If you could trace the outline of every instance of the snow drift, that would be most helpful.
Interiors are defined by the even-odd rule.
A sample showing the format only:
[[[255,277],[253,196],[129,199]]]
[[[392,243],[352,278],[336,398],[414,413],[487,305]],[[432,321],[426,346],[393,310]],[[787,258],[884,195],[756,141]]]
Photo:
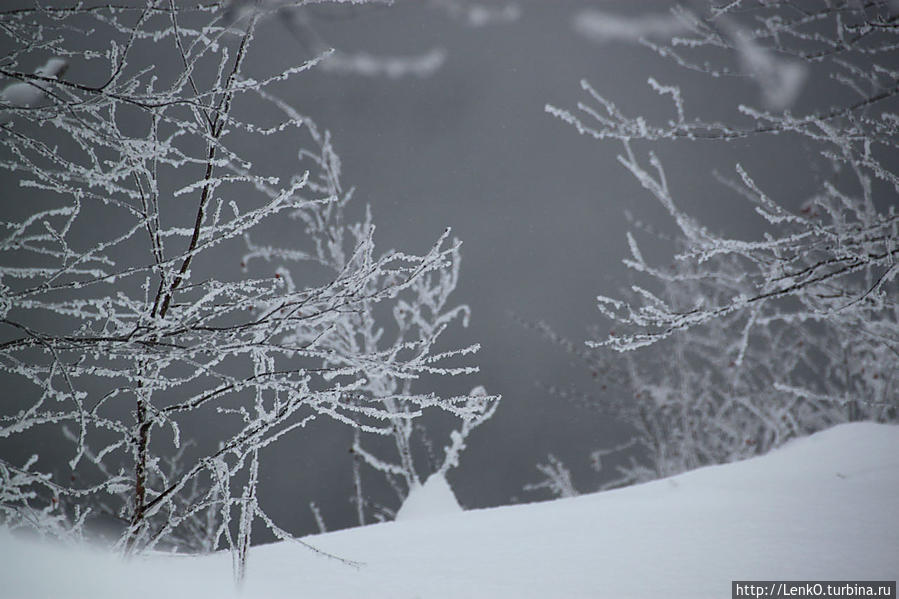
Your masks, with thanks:
[[[305,539],[321,549],[361,563],[358,569],[318,555],[296,544],[280,543],[253,548],[243,597],[383,597],[388,598],[511,597],[727,597],[732,579],[897,579],[899,565],[899,426],[860,423],[844,425],[794,442],[766,456],[733,464],[711,467],[630,488],[550,502],[455,513],[427,514],[427,505],[418,504],[415,519],[319,535]],[[69,549],[16,539],[0,534],[0,574],[5,598],[68,597],[222,597],[239,595],[232,587],[229,555],[221,554],[199,558],[156,555],[126,562],[103,552]]]
[[[412,488],[409,494],[396,515],[395,521],[404,521],[418,518],[462,512],[463,511],[443,473],[435,473],[429,477],[423,485]]]

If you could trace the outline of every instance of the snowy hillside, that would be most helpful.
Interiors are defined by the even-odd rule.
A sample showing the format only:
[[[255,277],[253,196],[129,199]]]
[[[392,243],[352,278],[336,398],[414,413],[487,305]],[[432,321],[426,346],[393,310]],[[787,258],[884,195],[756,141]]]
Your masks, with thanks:
[[[358,570],[295,545],[282,543],[253,548],[243,597],[372,597],[422,599],[469,597],[729,597],[731,579],[897,579],[899,568],[899,426],[850,423],[798,441],[767,456],[734,464],[709,468],[631,488],[551,502],[422,517],[423,505],[417,506],[418,518],[309,537],[308,541],[325,550],[362,563]],[[221,597],[233,595],[229,555],[200,558],[156,556],[125,564],[106,554],[44,546],[0,536],[0,570],[5,598],[67,597]]]

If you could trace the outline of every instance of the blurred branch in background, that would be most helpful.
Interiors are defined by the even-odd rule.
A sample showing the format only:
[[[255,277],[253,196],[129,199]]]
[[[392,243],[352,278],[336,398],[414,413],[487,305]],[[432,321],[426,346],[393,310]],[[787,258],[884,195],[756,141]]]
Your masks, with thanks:
[[[650,90],[670,101],[672,118],[660,124],[628,113],[586,80],[581,84],[588,96],[574,111],[548,106],[547,111],[597,140],[621,143],[619,161],[677,224],[672,264],[657,266],[644,258],[636,232],[627,234],[631,255],[624,262],[641,280],[620,298],[599,296],[599,310],[613,322],[613,332],[573,351],[604,375],[601,383],[619,386],[614,412],[635,428],[650,468],[630,472],[634,481],[761,453],[792,438],[847,420],[895,420],[899,414],[896,379],[899,374],[899,234],[897,150],[899,146],[899,72],[895,59],[899,43],[899,10],[888,1],[809,3],[739,1],[692,3],[674,8],[669,15],[609,16],[591,9],[576,15],[574,30],[598,41],[639,41],[682,67],[727,83],[749,78],[759,87],[761,108],[745,102],[733,107],[733,123],[693,117],[680,87],[649,78]],[[809,198],[778,197],[778,181],[737,164],[733,178],[709,172],[709,178],[751,203],[766,231],[762,238],[746,240],[717,234],[680,208],[659,156],[640,150],[650,144],[749,141],[771,134],[799,138],[807,152],[794,162],[819,189]],[[817,75],[836,91],[816,96],[813,110],[792,111],[803,88]],[[654,231],[635,222],[639,233],[657,237]]]

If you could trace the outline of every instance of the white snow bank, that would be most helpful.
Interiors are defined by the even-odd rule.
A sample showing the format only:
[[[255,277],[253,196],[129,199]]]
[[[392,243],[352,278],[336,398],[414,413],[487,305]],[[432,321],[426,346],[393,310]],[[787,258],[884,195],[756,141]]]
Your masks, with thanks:
[[[396,521],[402,521],[458,513],[463,511],[444,475],[440,473],[435,473],[430,476],[424,484],[412,489],[396,515]]]
[[[630,488],[557,501],[468,512],[371,526],[314,536],[306,540],[326,550],[366,564],[358,569],[315,555],[295,544],[281,543],[253,548],[243,597],[451,598],[686,597],[728,597],[731,579],[897,579],[899,565],[899,427],[866,423],[845,425],[794,442],[768,456],[702,470]],[[229,555],[200,558],[153,557],[124,564],[106,554],[49,547],[0,535],[0,594],[9,598],[233,597]]]

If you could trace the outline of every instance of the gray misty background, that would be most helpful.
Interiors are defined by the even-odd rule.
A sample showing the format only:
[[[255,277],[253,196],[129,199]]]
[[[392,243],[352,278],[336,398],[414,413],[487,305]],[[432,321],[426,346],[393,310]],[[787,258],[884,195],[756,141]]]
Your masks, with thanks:
[[[692,113],[725,119],[741,97],[755,102],[759,92],[749,80],[710,81],[705,75],[686,72],[641,46],[617,43],[599,44],[575,34],[571,19],[586,6],[620,13],[665,12],[668,2],[522,1],[518,20],[473,28],[423,2],[400,2],[396,6],[313,12],[309,23],[326,43],[340,50],[386,56],[412,56],[443,48],[447,56],[441,68],[428,77],[385,78],[311,70],[279,94],[330,132],[343,164],[345,182],[356,187],[356,206],[371,205],[379,247],[424,252],[448,225],[463,242],[461,279],[453,298],[471,307],[471,326],[446,332],[448,348],[479,341],[483,348],[473,360],[482,372],[465,380],[422,381],[418,388],[451,395],[479,384],[504,398],[494,418],[472,434],[460,465],[448,475],[460,502],[468,509],[546,498],[521,487],[542,477],[534,466],[552,452],[571,468],[578,490],[591,491],[615,474],[590,470],[589,451],[618,444],[629,435],[619,422],[583,402],[568,401],[547,390],[550,386],[599,397],[600,385],[572,357],[521,323],[542,321],[577,344],[588,338],[590,326],[605,327],[593,299],[599,294],[614,295],[630,281],[620,260],[627,253],[625,212],[671,231],[667,215],[616,161],[619,144],[591,141],[543,111],[547,102],[568,109],[584,98],[578,82],[584,77],[628,113],[665,118],[671,108],[647,86],[647,77],[682,85]],[[777,137],[726,144],[655,145],[683,208],[714,229],[749,236],[760,224],[741,199],[712,181],[713,169],[730,172],[739,161],[751,172],[763,172],[778,200],[800,204],[814,183],[792,175],[796,147]],[[353,525],[350,433],[324,423],[276,444],[261,473],[262,501],[270,516],[296,534],[317,530],[308,502],[317,503],[330,529]],[[265,71],[300,63],[310,57],[309,48],[281,23],[272,19],[258,35],[255,60],[271,61]],[[288,246],[291,235],[303,234],[294,223],[285,223],[269,242]],[[8,174],[1,182],[3,211],[18,210]],[[806,87],[797,106],[822,104],[821,90]],[[447,443],[446,431],[436,424],[432,437],[436,446]],[[663,248],[644,247],[648,260],[664,258]],[[273,164],[296,158],[272,154]]]

